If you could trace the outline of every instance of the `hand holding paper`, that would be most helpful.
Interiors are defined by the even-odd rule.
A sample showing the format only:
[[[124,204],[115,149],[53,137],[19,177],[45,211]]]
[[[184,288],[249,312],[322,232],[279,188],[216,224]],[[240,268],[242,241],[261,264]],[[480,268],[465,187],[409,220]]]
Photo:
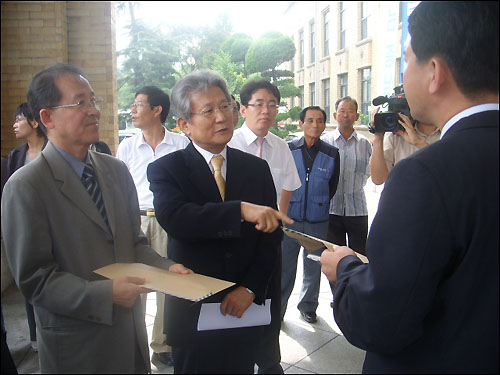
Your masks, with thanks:
[[[148,290],[138,286],[144,284],[145,279],[140,277],[126,276],[122,276],[113,280],[113,303],[120,305],[127,308],[131,308],[134,304],[138,295],[141,293],[148,292]]]
[[[225,296],[221,304],[221,312],[224,316],[227,314],[241,318],[244,313],[253,302],[255,296],[243,287],[239,286]]]
[[[345,246],[336,246],[335,251],[331,251],[325,250],[322,254],[320,259],[321,265],[321,270],[327,277],[330,282],[334,283],[337,279],[337,267],[340,260],[344,257],[350,255],[356,255],[356,253],[351,249]]]

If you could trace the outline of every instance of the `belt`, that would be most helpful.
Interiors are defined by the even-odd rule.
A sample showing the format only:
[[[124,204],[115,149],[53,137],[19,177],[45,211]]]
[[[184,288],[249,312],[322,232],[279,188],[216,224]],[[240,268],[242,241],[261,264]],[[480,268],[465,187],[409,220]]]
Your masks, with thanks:
[[[155,216],[155,212],[154,209],[149,209],[147,210],[140,210],[140,215],[143,216],[153,216],[153,217]]]

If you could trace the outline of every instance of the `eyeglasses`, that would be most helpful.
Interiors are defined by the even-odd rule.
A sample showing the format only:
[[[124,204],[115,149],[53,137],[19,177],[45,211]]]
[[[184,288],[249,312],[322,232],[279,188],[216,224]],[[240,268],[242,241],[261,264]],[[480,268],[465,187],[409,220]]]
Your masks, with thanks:
[[[267,105],[263,103],[250,104],[250,103],[246,105],[252,107],[253,107],[260,111],[262,111],[265,106],[269,111],[277,110],[279,107],[279,105],[272,103],[268,103]]]
[[[139,103],[135,103],[131,105],[130,108],[133,112],[133,110],[143,108],[149,105],[150,108],[152,109],[156,106],[152,105]]]
[[[93,108],[100,109],[100,105],[105,101],[101,98],[93,98],[89,100],[85,99],[81,100],[74,104],[59,105],[57,106],[49,107],[50,109],[69,108],[78,108],[78,109],[83,111],[89,108]]]
[[[207,118],[215,118],[216,114],[217,110],[218,111],[224,114],[227,114],[233,110],[233,108],[232,104],[228,103],[227,104],[223,104],[221,105],[217,108],[213,109],[211,108],[200,111],[202,112],[196,113],[190,113],[193,115],[199,115],[203,116]]]

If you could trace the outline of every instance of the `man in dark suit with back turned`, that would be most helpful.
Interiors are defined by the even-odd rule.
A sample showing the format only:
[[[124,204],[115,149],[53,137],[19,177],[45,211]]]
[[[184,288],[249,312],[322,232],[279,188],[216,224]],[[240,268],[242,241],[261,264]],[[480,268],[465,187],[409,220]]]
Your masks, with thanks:
[[[499,57],[498,2],[421,2],[409,17],[410,42],[405,51],[406,66],[403,82],[412,117],[425,123],[434,124],[441,130],[441,139],[397,163],[389,175],[368,237],[366,250],[370,263],[365,265],[346,247],[339,247],[333,252],[323,252],[321,259],[323,271],[331,281],[337,280],[334,290],[334,313],[338,326],[351,343],[367,351],[363,371],[370,373],[498,373],[499,369],[499,125]]]
[[[204,301],[221,303],[220,313],[240,317],[252,303],[260,304],[264,302],[273,268],[277,266],[278,254],[282,233],[277,229],[280,219],[287,223],[294,222],[276,210],[276,193],[269,167],[265,161],[254,156],[226,146],[233,134],[231,98],[223,78],[213,71],[190,73],[177,83],[172,92],[172,107],[180,128],[192,141],[186,148],[167,155],[150,164],[148,168],[148,177],[154,196],[154,206],[158,221],[168,234],[168,258],[180,261],[197,273],[235,282],[235,287],[223,291]],[[165,308],[167,343],[173,347],[174,373],[253,373],[254,369],[256,348],[261,327],[237,328],[197,332],[197,325],[201,303],[193,304],[174,298],[166,298]]]

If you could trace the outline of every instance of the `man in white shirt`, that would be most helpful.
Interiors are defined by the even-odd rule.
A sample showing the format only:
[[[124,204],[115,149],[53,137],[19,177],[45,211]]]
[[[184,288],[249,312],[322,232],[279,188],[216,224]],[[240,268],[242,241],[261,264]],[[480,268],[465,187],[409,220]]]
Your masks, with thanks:
[[[301,186],[300,180],[291,151],[285,141],[269,131],[275,122],[281,97],[278,88],[265,79],[251,81],[245,84],[240,92],[241,106],[240,111],[245,120],[241,128],[235,130],[232,138],[228,145],[241,150],[255,155],[267,161],[271,170],[277,194],[277,201],[280,212],[286,215],[292,192]],[[257,359],[259,367],[259,373],[283,373],[280,363],[281,359],[279,344],[279,335],[281,324],[281,284],[281,255],[274,276],[270,290],[272,301],[272,322],[263,336]]]
[[[156,86],[145,86],[136,93],[134,104],[131,106],[133,125],[142,130],[142,132],[132,137],[124,139],[118,146],[117,155],[127,166],[133,178],[137,190],[141,216],[141,228],[148,240],[151,247],[162,256],[167,257],[167,234],[159,224],[156,219],[153,207],[153,194],[149,188],[149,182],[146,175],[147,167],[150,163],[167,154],[186,147],[189,142],[187,137],[167,131],[164,126],[170,107],[170,101],[168,95]],[[157,303],[157,308],[150,345],[153,350],[152,362],[159,361],[165,365],[171,365],[171,347],[166,344],[166,336],[163,332],[164,310],[164,293],[156,293]],[[144,309],[146,302],[143,298]]]

